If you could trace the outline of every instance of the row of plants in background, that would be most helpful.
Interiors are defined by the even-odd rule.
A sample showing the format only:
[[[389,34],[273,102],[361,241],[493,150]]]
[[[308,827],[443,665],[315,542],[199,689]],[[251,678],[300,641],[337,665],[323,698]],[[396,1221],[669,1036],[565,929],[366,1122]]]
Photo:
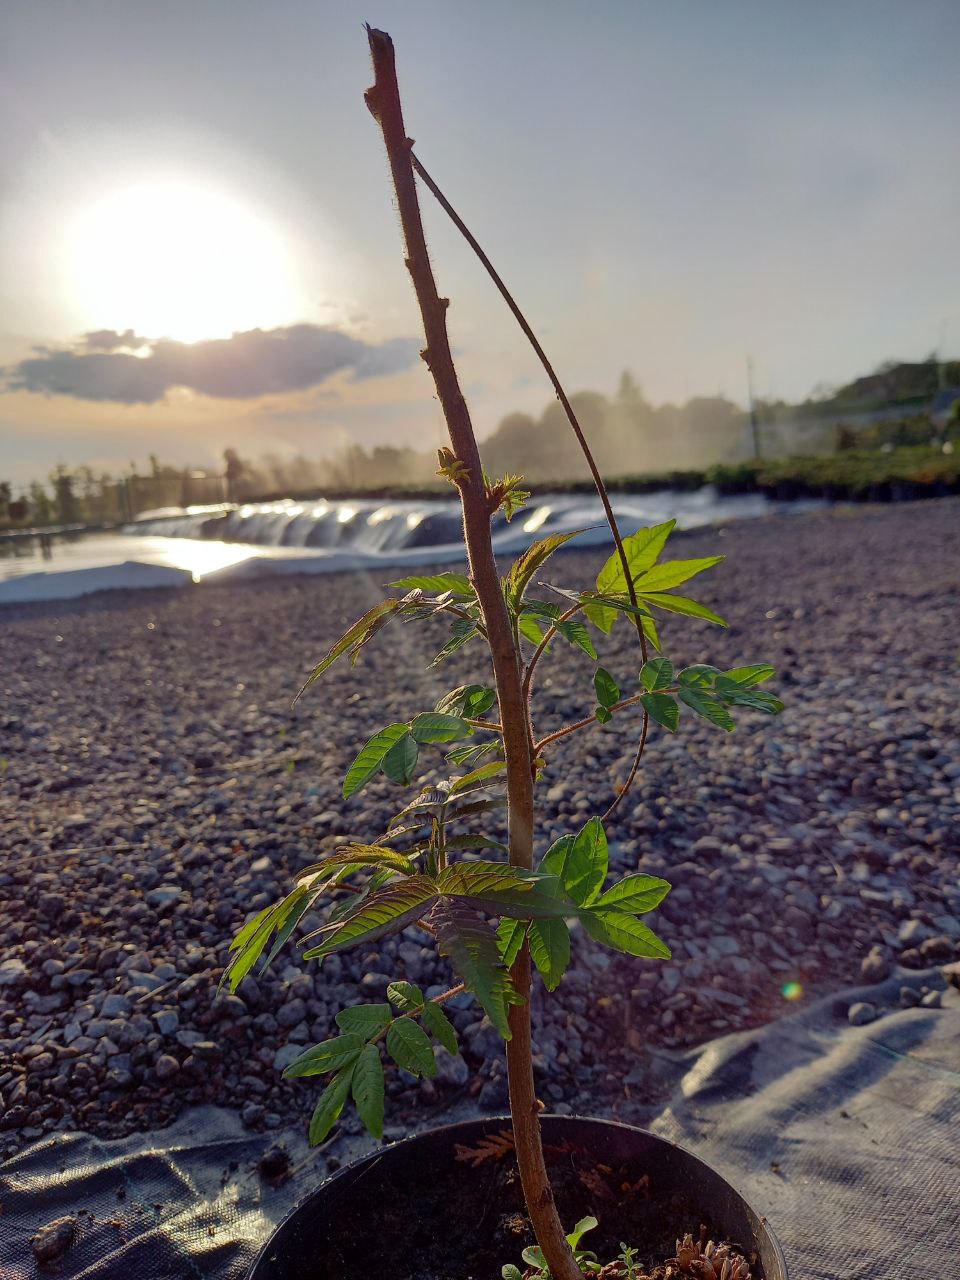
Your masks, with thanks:
[[[713,465],[707,468],[620,474],[605,480],[608,492],[641,494],[664,491],[691,492],[712,484],[724,495],[758,493],[779,500],[817,498],[832,501],[903,501],[960,493],[960,449],[949,436],[942,446],[919,445],[858,447],[859,433],[835,453],[774,459],[765,458]],[[129,518],[120,505],[110,509],[109,516],[74,502],[45,500],[39,504],[3,499],[4,486],[0,485],[0,532],[82,521],[91,527],[108,527]],[[447,496],[449,491],[440,481],[430,484],[395,482],[388,485],[263,489],[251,501],[271,501],[280,499],[341,501],[355,498],[429,500]],[[593,479],[529,485],[533,494],[594,492]],[[203,501],[220,502],[224,494],[212,491]]]
[[[770,460],[758,460],[716,467],[707,473],[708,480],[723,494],[759,492],[781,501],[808,497],[837,501],[865,501],[884,502],[943,496],[960,491],[960,451],[915,446],[889,450],[845,450],[832,455]]]

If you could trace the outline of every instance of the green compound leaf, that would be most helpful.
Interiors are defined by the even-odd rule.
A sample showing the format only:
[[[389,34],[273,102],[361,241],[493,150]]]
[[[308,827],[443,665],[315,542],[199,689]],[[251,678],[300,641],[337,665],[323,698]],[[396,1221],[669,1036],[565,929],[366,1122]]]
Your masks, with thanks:
[[[682,686],[691,686],[707,691],[712,690],[719,672],[717,668],[708,664],[693,664],[682,669],[678,676],[678,683]]]
[[[509,852],[507,846],[484,835],[470,833],[447,838],[445,844],[447,851],[466,849],[495,849],[505,854]]]
[[[437,892],[445,897],[465,900],[479,910],[524,919],[547,917],[561,918],[574,913],[574,907],[563,897],[556,877],[529,871],[500,862],[459,862],[444,869],[436,880]]]
[[[317,1145],[325,1139],[341,1114],[351,1088],[353,1069],[352,1065],[338,1073],[323,1091],[311,1118],[308,1136],[311,1147]]]
[[[609,947],[626,954],[641,957],[667,959],[671,958],[671,952],[664,942],[645,925],[633,916],[620,911],[605,908],[582,912],[580,917],[585,930],[591,937]]]
[[[598,667],[594,676],[594,682],[597,700],[601,707],[608,709],[616,704],[620,697],[620,689],[613,677],[604,667]]]
[[[260,975],[266,971],[288,940],[303,916],[316,900],[318,894],[309,894],[292,903],[286,913],[282,924],[278,929],[274,943],[267,955],[262,960],[259,971]]]
[[[583,530],[567,533],[555,534],[533,543],[513,565],[505,581],[505,586],[508,605],[513,612],[517,612],[527,587],[535,574],[553,553],[567,542],[581,534]]]
[[[529,931],[530,954],[548,989],[552,991],[557,988],[570,962],[570,935],[566,924],[561,920],[538,920],[531,923]]]
[[[702,604],[686,597],[668,593],[648,592],[638,592],[638,597],[665,611],[671,612],[704,619],[722,627],[727,627],[727,622]]]
[[[401,1018],[394,1022],[387,1034],[386,1043],[387,1051],[399,1066],[417,1076],[434,1077],[437,1071],[433,1048],[428,1037],[419,1024],[408,1018]]]
[[[454,1027],[437,1003],[430,1001],[425,1005],[422,1016],[422,1020],[424,1024],[444,1048],[454,1055],[460,1052]]]
[[[405,981],[397,981],[389,984],[387,990],[388,999],[401,1013],[414,1012],[422,1008],[425,1002],[425,997],[420,987]]]
[[[598,723],[602,724],[607,724],[613,719],[611,711],[599,704],[595,709],[594,715]]]
[[[560,837],[546,853],[540,864],[540,870],[556,876],[571,899],[579,906],[588,906],[596,899],[606,878],[608,870],[608,847],[606,834],[598,816],[590,820],[577,835]]]
[[[528,613],[524,613],[519,616],[517,623],[520,633],[535,646],[539,646],[544,638],[544,633],[536,619]]]
[[[307,1050],[285,1068],[282,1074],[284,1078],[297,1078],[323,1074],[353,1065],[363,1046],[363,1041],[358,1034],[348,1033],[321,1043]]]
[[[330,926],[351,919],[361,911],[375,894],[392,880],[395,873],[389,869],[375,871],[359,894],[350,894],[330,909],[325,925]],[[316,932],[306,936],[302,941],[314,936]],[[346,872],[350,872],[350,867],[342,869]]]
[[[650,693],[641,696],[641,703],[651,718],[663,727],[672,732],[676,732],[679,726],[680,714],[676,699],[671,695],[660,693]]]
[[[335,1017],[336,1024],[343,1032],[352,1033],[366,1040],[384,1030],[392,1020],[393,1016],[390,1006],[385,1003],[376,1003],[348,1007],[342,1010]]]
[[[294,706],[311,685],[341,656],[354,646],[362,645],[371,635],[394,612],[399,608],[401,601],[394,599],[387,599],[374,606],[346,632],[326,654],[316,666],[293,700]]]
[[[387,934],[397,932],[422,917],[436,899],[437,889],[432,879],[418,874],[389,886],[370,896],[359,909],[346,919],[331,926],[325,926],[309,935],[307,940],[320,936],[323,941],[304,953],[304,958],[316,958],[364,942],[370,942]]]
[[[645,663],[640,672],[640,682],[646,690],[652,693],[658,692],[671,686],[674,681],[674,667],[671,661],[662,657],[657,657]]]
[[[445,743],[454,741],[472,734],[473,730],[466,720],[454,715],[433,712],[418,715],[410,725],[410,733],[417,743]]]
[[[476,718],[484,714],[496,701],[495,690],[476,683],[459,686],[441,697],[435,705],[435,711],[442,714],[472,718]]]
[[[639,601],[637,607],[633,606],[626,595],[617,595],[607,594],[601,597],[586,593],[581,597],[585,614],[591,622],[599,626],[598,616],[602,622],[608,621],[607,614],[614,618],[620,612],[639,619],[643,633],[647,640],[659,651],[661,647],[661,643],[654,619],[648,606]]]
[[[299,884],[310,887],[329,880],[334,872],[345,867],[356,868],[368,866],[378,866],[407,875],[412,874],[416,869],[409,856],[384,846],[356,844],[348,846],[336,854],[304,868],[299,874]]]
[[[497,929],[497,937],[503,964],[509,969],[514,963],[519,953],[527,933],[528,922],[521,919],[505,917],[500,922]]]
[[[640,611],[641,627],[645,637],[653,647],[659,652],[662,646],[655,621],[651,614]]]
[[[477,913],[461,902],[443,898],[431,912],[430,922],[435,930],[440,954],[449,957],[457,974],[467,989],[474,993],[495,1027],[505,1040],[511,1037],[508,1021],[508,1006],[522,1000],[511,985],[509,975],[502,962],[496,933]]]
[[[642,529],[622,540],[632,580],[649,570],[656,562],[676,523],[675,519],[656,526]],[[596,590],[601,595],[628,594],[628,587],[619,553],[616,549],[601,570],[596,581]],[[604,633],[609,633],[617,617],[617,611],[601,604],[589,604],[585,610],[586,617]]]
[[[219,987],[229,984],[231,991],[235,991],[260,957],[274,933],[278,935],[277,942],[264,964],[264,969],[284,944],[301,917],[315,897],[308,886],[300,884],[280,902],[263,910],[242,928],[229,948],[237,953],[226,967],[219,982]]]
[[[734,668],[724,673],[727,678],[747,687],[753,686],[761,683],[772,677],[775,673],[775,668],[769,664],[755,664]]]
[[[596,660],[598,656],[590,634],[582,623],[572,619],[555,622],[558,634],[569,643],[579,648],[592,659]]]
[[[699,559],[669,561],[661,563],[634,580],[637,592],[665,591],[682,584],[723,561],[725,556],[715,556]]]
[[[695,687],[682,687],[680,691],[681,700],[703,718],[728,732],[733,731],[736,727],[735,722],[726,707],[715,697]]]
[[[471,772],[456,779],[450,785],[450,795],[456,795],[474,786],[489,783],[490,780],[498,777],[506,771],[506,760],[496,760],[479,767]]]
[[[405,723],[395,723],[384,728],[367,741],[351,765],[344,780],[342,789],[343,797],[348,799],[366,784],[381,769],[385,757],[394,745],[408,734],[409,726]]]
[[[643,914],[655,909],[670,891],[671,886],[666,880],[637,873],[627,876],[610,887],[598,900],[596,904],[597,908],[612,907],[619,911],[633,915]]]
[[[543,620],[556,629],[556,633],[569,643],[579,648],[596,662],[597,654],[591,637],[583,623],[575,619],[561,620],[561,608],[554,604],[541,601],[534,601],[527,599],[524,605],[525,611]]]
[[[389,748],[382,761],[382,768],[387,777],[399,785],[408,786],[411,782],[419,754],[418,744],[412,733],[406,733]]]
[[[446,758],[453,766],[461,766],[465,764],[471,764],[498,750],[498,744],[495,740],[482,743],[457,747],[446,753]]]
[[[431,666],[436,666],[480,634],[476,624],[471,619],[457,619],[451,629],[451,637],[432,661]]]
[[[467,576],[451,572],[437,575],[415,576],[407,577],[387,585],[404,591],[420,590],[430,593],[441,594],[449,591],[457,595],[474,596],[474,587]]]
[[[716,679],[715,689],[716,695],[725,703],[743,706],[762,711],[768,714],[776,714],[783,710],[784,703],[768,692],[743,685],[720,674]]]
[[[369,1132],[377,1139],[382,1138],[384,1118],[384,1094],[385,1090],[384,1075],[379,1049],[373,1044],[367,1044],[361,1051],[354,1067],[351,1084],[354,1101],[360,1118]]]

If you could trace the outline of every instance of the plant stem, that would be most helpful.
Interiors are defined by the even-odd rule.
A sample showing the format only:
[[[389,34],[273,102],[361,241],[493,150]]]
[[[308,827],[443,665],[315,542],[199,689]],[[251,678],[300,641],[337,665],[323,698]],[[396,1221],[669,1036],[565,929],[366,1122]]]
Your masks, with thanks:
[[[637,597],[626,551],[612,507],[607,488],[571,403],[549,359],[526,318],[482,247],[417,157],[411,154],[411,161],[416,171],[473,250],[503,298],[535,352],[556,393],[588,466],[610,530],[622,568],[631,605],[636,609]],[[625,785],[606,812],[604,819],[614,810],[627,793],[637,773],[645,745],[645,737],[638,746],[633,767]],[[647,661],[648,651],[640,617],[635,614],[633,619],[643,662]],[[644,730],[648,727],[645,717]]]
[[[454,452],[462,468],[457,481],[463,510],[465,538],[471,576],[486,625],[499,702],[507,771],[509,851],[511,864],[528,869],[533,867],[533,761],[526,702],[523,696],[520,658],[514,638],[492,548],[489,510],[477,442],[451,354],[446,328],[447,300],[439,297],[427,252],[411,156],[412,143],[406,136],[396,75],[394,47],[388,34],[366,27],[376,77],[365,99],[381,128],[389,160],[406,249],[406,259],[421,312],[427,343],[422,355],[432,374]],[[581,1280],[581,1272],[564,1237],[545,1166],[533,1077],[530,1014],[530,957],[525,945],[512,970],[512,981],[524,1003],[511,1005],[509,1018],[512,1037],[507,1043],[507,1067],[516,1150],[526,1204],[536,1235],[555,1280]]]

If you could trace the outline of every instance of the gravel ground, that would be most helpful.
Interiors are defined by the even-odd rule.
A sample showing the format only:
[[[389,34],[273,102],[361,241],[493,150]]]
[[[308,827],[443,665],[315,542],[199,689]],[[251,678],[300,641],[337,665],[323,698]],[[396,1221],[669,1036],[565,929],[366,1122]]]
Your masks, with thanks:
[[[105,1135],[158,1128],[192,1102],[235,1105],[250,1128],[275,1128],[310,1112],[317,1083],[280,1083],[277,1069],[303,1046],[330,1035],[333,1016],[359,985],[365,998],[382,999],[388,977],[447,986],[450,972],[417,931],[326,961],[322,973],[289,946],[266,977],[245,980],[240,996],[213,998],[228,939],[248,915],[283,893],[296,869],[347,837],[374,838],[402,793],[383,781],[343,806],[338,785],[361,740],[383,725],[429,708],[443,689],[484,673],[470,647],[439,670],[422,670],[443,639],[409,627],[388,628],[366,651],[356,672],[336,668],[293,714],[289,700],[305,674],[338,632],[381,596],[381,581],[353,575],[125,593],[0,610],[0,1092],[0,1152],[10,1153],[50,1129],[84,1128]],[[844,509],[751,521],[684,536],[674,555],[728,554],[697,594],[731,619],[729,632],[681,618],[664,623],[665,652],[678,661],[774,661],[787,710],[776,720],[746,712],[735,735],[685,720],[679,735],[654,734],[639,782],[609,828],[614,866],[665,875],[676,887],[652,923],[675,949],[672,963],[625,960],[574,936],[574,965],[557,995],[536,1003],[541,1093],[555,1111],[587,1109],[599,1099],[653,1099],[661,1062],[708,1038],[776,1018],[788,996],[803,999],[887,976],[895,966],[928,969],[960,956],[958,845],[960,754],[957,689],[960,502],[954,499],[894,507]],[[480,1109],[502,1109],[506,1098],[499,1039],[473,1003],[451,1001],[465,1056],[443,1059],[437,1079],[415,1085],[391,1075],[388,1123],[422,1122],[471,1097]],[[607,802],[631,762],[633,736],[597,728],[559,743],[541,788],[542,841],[575,828]],[[592,710],[592,663],[571,649],[540,666],[538,726],[557,726]],[[557,555],[547,579],[588,586],[603,557],[590,552]],[[606,664],[625,686],[637,664],[624,623]],[[850,1010],[851,1021],[869,1021],[879,1010],[865,1001]]]

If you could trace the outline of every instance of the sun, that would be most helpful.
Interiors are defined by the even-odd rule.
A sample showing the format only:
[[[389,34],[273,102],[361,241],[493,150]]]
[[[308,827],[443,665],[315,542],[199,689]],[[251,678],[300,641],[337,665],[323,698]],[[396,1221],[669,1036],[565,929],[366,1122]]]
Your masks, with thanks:
[[[191,179],[157,179],[115,189],[87,207],[74,220],[67,238],[67,273],[72,299],[92,329],[134,330],[142,336],[191,342],[255,328],[269,328],[291,323],[301,311],[290,254],[280,233],[252,206],[233,195]]]

